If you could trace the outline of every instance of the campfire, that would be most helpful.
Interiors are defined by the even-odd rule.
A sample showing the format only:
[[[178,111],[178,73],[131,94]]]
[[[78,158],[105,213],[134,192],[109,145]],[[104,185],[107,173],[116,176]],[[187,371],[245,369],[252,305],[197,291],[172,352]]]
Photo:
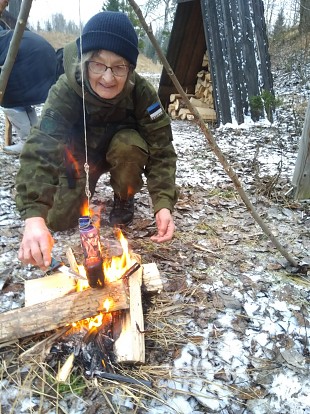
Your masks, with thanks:
[[[108,241],[100,241],[99,228],[89,214],[84,214],[79,221],[80,237],[84,263],[78,264],[71,248],[66,251],[69,267],[62,263],[51,273],[41,278],[25,281],[25,307],[0,314],[0,342],[10,341],[39,333],[57,330],[50,345],[50,353],[47,359],[58,361],[59,369],[57,376],[58,381],[66,381],[75,363],[83,367],[85,375],[135,383],[134,378],[126,378],[117,372],[120,364],[136,363],[140,364],[145,362],[144,324],[141,289],[149,294],[158,293],[162,288],[162,283],[155,263],[141,264],[141,257],[129,251],[128,242],[119,228],[114,232],[119,244],[117,254],[113,254]],[[63,269],[68,269],[71,271],[63,274]]]

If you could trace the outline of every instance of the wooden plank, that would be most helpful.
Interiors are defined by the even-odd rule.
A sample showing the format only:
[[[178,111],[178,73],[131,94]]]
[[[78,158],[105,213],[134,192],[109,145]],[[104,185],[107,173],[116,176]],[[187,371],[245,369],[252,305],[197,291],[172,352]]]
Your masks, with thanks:
[[[108,284],[102,289],[88,289],[81,292],[77,292],[52,300],[40,303],[30,306],[16,309],[0,314],[0,343],[21,338],[35,334],[52,330],[83,319],[94,316],[105,310],[103,305],[106,298],[111,301],[110,312],[129,308],[129,303],[125,283],[122,280]]]

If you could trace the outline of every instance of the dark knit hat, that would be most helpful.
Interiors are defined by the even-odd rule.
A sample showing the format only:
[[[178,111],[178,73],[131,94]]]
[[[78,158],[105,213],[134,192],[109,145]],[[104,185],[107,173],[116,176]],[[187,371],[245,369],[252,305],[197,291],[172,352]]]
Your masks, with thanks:
[[[107,50],[115,53],[123,57],[136,67],[137,59],[139,53],[138,46],[138,38],[133,26],[127,15],[121,12],[104,11],[95,15],[86,23],[82,33],[82,54],[86,53],[90,51],[101,50]],[[76,42],[78,47],[78,52],[80,56],[80,38],[78,38]]]

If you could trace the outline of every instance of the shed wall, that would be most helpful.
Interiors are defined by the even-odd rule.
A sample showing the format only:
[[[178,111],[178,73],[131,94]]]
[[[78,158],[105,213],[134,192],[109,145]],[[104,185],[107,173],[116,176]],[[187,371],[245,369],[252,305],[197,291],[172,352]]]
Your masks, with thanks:
[[[224,124],[235,121],[239,124],[243,123],[246,115],[251,115],[250,108],[250,97],[260,95],[265,90],[273,93],[273,85],[264,14],[263,0],[192,0],[178,3],[167,54],[167,58],[185,92],[190,93],[194,91],[198,72],[201,68],[202,58],[206,50],[209,58],[215,106],[218,122]],[[165,70],[163,70],[159,86],[159,95],[166,107],[169,103],[169,95],[176,92],[174,87]],[[261,116],[265,116],[262,111]]]

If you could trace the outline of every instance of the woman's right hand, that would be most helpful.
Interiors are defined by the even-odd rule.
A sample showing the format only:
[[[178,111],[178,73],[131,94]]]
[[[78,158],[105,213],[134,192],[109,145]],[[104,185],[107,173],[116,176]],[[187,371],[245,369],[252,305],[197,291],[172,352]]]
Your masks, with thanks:
[[[44,270],[49,267],[51,260],[51,254],[54,243],[53,239],[50,232],[47,227],[44,219],[40,217],[33,217],[25,220],[25,227],[22,241],[19,250],[18,257],[21,262],[25,264],[29,264],[37,266]]]

